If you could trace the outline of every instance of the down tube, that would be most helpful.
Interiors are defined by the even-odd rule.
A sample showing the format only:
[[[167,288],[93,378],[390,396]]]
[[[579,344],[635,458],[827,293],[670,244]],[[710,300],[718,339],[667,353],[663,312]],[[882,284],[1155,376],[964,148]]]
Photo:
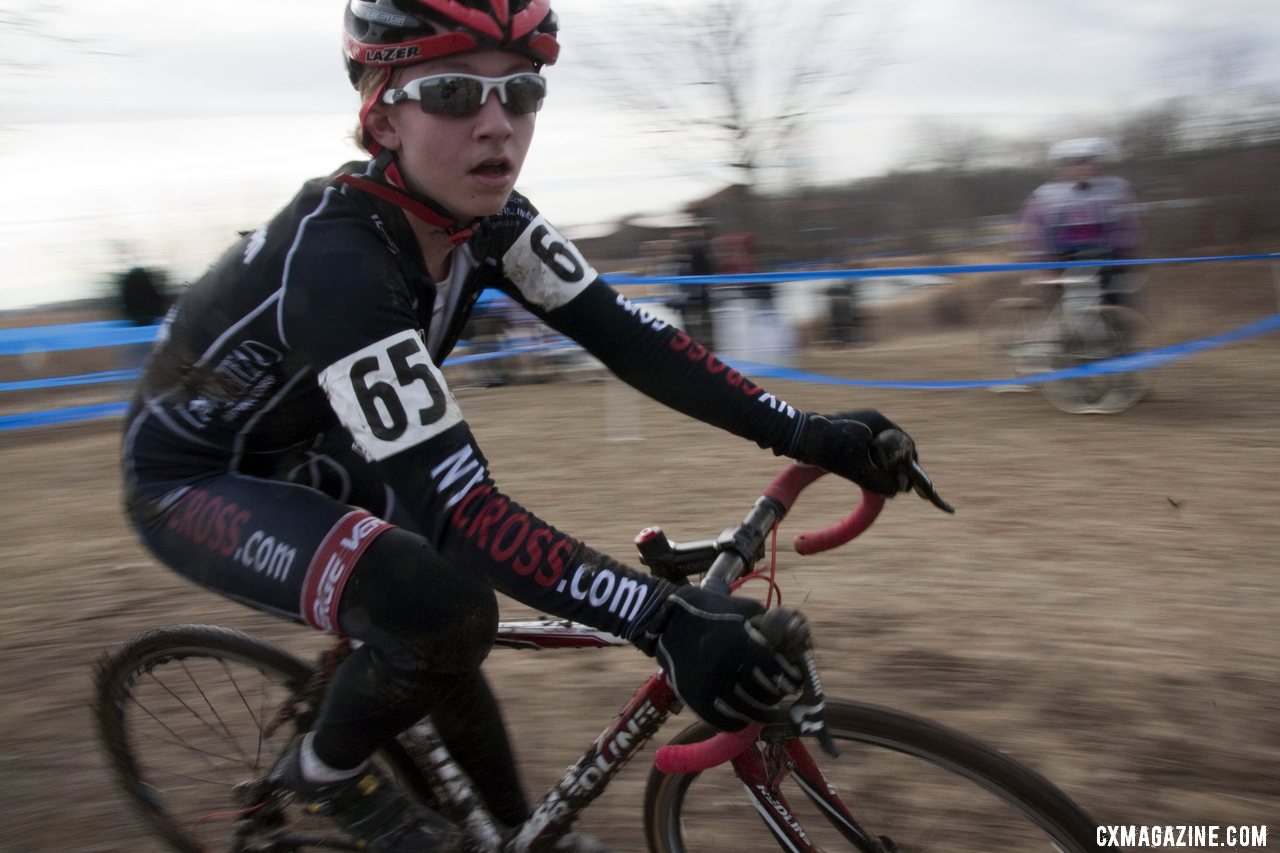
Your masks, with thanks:
[[[568,827],[578,813],[603,792],[612,778],[657,732],[670,715],[679,709],[680,702],[660,671],[650,677],[609,726],[558,783],[549,791],[517,833],[513,842],[513,850],[526,851],[537,842],[555,838]]]

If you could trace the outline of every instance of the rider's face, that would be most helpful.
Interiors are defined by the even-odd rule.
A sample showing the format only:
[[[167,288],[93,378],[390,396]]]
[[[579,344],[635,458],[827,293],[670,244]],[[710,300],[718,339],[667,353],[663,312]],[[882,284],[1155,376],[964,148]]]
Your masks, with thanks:
[[[1096,177],[1100,174],[1100,167],[1098,161],[1093,158],[1079,158],[1061,161],[1060,170],[1064,180],[1073,181],[1087,180]]]
[[[497,92],[492,92],[480,108],[472,115],[457,117],[424,113],[416,100],[406,100],[394,105],[380,105],[370,125],[376,139],[386,148],[396,151],[400,171],[410,188],[441,203],[460,222],[500,212],[513,189],[532,140],[536,113],[513,115],[503,108]],[[395,87],[420,77],[453,71],[488,77],[500,77],[534,70],[530,60],[518,54],[489,50],[443,58],[397,69],[389,84]]]

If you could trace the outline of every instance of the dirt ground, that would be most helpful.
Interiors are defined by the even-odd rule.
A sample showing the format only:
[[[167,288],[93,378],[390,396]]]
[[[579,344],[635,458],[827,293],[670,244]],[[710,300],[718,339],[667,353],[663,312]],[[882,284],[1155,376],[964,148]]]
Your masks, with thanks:
[[[1280,390],[1277,377],[1280,338],[1274,335],[1201,354],[1155,371],[1152,397],[1122,416],[1072,416],[1055,411],[1039,394],[995,395],[984,390],[912,391],[768,381],[765,386],[800,407],[819,410],[875,405],[915,435],[927,468],[959,512],[949,518],[915,498],[898,497],[864,539],[837,553],[806,558],[780,553],[784,602],[801,606],[814,623],[828,692],[908,710],[965,730],[1044,772],[1105,824],[1268,824],[1280,836],[1280,489]],[[0,719],[0,850],[148,851],[158,849],[112,784],[91,728],[88,705],[92,662],[105,649],[152,625],[208,621],[246,628],[309,655],[320,639],[190,587],[153,563],[134,541],[119,512],[118,421],[0,432],[0,502],[10,519],[0,552],[5,581]],[[636,531],[656,522],[675,538],[702,538],[738,520],[778,466],[774,458],[640,399],[609,381],[559,381],[542,384],[456,390],[501,485],[548,519],[610,553],[627,557]],[[496,651],[487,666],[506,707],[531,792],[543,790],[575,759],[652,669],[652,662],[634,651],[618,649],[569,653]],[[942,326],[926,304],[916,313],[882,318],[873,344],[844,352],[814,347],[798,357],[797,367],[866,380],[975,378],[978,337],[971,326]],[[1216,333],[1276,311],[1271,271],[1263,265],[1170,268],[1148,292],[1148,312],[1163,343]],[[583,827],[626,851],[641,851],[640,796],[648,769],[638,760],[587,813]],[[804,498],[783,533],[841,515],[852,494],[837,482],[823,482]],[[70,361],[26,361],[0,377],[76,372]],[[961,301],[969,314],[1006,282],[971,283]],[[52,403],[33,395],[2,400],[6,412]]]

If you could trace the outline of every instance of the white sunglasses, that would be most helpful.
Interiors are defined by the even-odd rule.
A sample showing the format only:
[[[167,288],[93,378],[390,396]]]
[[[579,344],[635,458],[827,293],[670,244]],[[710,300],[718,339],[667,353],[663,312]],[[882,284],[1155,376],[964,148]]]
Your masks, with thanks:
[[[407,100],[417,100],[424,113],[460,117],[471,115],[479,110],[487,100],[491,92],[497,92],[503,108],[513,115],[523,115],[539,111],[546,94],[546,79],[538,73],[524,72],[496,78],[460,73],[438,74],[410,80],[398,88],[389,89],[382,96],[383,103],[394,104]]]

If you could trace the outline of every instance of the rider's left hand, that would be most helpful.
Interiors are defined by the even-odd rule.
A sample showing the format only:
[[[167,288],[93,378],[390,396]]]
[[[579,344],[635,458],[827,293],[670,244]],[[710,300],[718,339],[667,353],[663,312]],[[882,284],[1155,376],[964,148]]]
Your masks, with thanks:
[[[798,443],[794,458],[803,463],[817,466],[853,481],[860,486],[888,497],[912,488],[908,467],[917,459],[914,441],[884,415],[874,410],[861,410],[830,415],[809,414]],[[890,430],[902,436],[889,443],[875,440]]]

